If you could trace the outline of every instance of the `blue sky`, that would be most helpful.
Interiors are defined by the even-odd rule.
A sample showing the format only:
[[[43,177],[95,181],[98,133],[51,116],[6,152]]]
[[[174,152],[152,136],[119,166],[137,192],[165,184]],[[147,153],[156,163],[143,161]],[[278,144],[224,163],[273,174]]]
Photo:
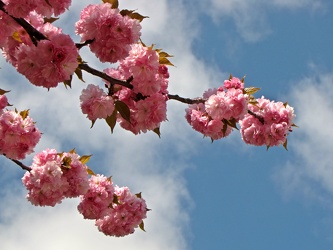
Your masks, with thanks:
[[[142,0],[136,1],[120,0],[120,8],[136,9],[142,14],[151,17],[143,21],[143,41],[147,44],[155,44],[174,56],[172,60],[176,67],[170,69],[170,93],[190,97],[201,96],[206,89],[219,86],[231,74],[240,77],[246,75],[245,85],[262,87],[257,95],[285,102],[295,107],[297,129],[289,136],[287,152],[281,147],[269,149],[245,145],[237,131],[226,139],[213,142],[192,130],[184,118],[185,105],[174,101],[168,102],[168,121],[161,126],[161,139],[152,133],[135,136],[117,126],[112,136],[104,122],[97,122],[92,130],[90,123],[80,112],[78,97],[85,84],[75,80],[71,91],[61,87],[48,91],[32,86],[1,58],[0,63],[0,88],[13,91],[8,94],[9,100],[20,110],[29,108],[31,115],[44,135],[35,152],[51,147],[63,152],[75,147],[80,154],[94,154],[88,165],[97,172],[113,176],[113,181],[119,185],[128,185],[133,192],[142,192],[151,210],[145,222],[146,232],[138,231],[133,235],[120,239],[107,237],[97,231],[92,222],[83,220],[76,210],[78,200],[68,200],[53,208],[40,208],[30,205],[24,198],[26,194],[20,180],[24,172],[3,157],[1,161],[0,243],[1,249],[65,249],[143,249],[147,250],[164,249],[185,250],[213,249],[253,249],[257,250],[288,249],[333,249],[333,138],[330,125],[333,121],[333,58],[332,54],[333,34],[333,3],[328,0],[224,0],[190,1]],[[73,24],[84,6],[81,2],[74,0],[69,12],[55,23],[69,33],[74,31]],[[89,64],[103,69],[109,66],[101,64],[86,50],[82,56]],[[85,74],[86,83],[102,84],[98,79]],[[29,166],[32,155],[24,162]]]

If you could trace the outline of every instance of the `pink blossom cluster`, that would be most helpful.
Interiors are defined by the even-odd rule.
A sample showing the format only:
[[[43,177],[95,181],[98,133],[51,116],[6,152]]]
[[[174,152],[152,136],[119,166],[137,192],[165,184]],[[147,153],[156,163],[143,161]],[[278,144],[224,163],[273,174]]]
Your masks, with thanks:
[[[32,153],[34,148],[37,144],[41,138],[41,134],[32,119],[28,116],[22,116],[19,112],[1,109],[0,114],[0,154],[4,154],[8,158],[16,160],[21,160],[25,158],[27,154]],[[1,95],[0,98],[1,107],[5,107],[7,104],[7,98],[3,95]]]
[[[146,212],[148,211],[144,199],[138,197],[130,193],[130,190],[126,187],[120,188],[117,186],[113,186],[111,179],[101,175],[93,175],[89,181],[89,189],[87,193],[81,197],[81,202],[78,206],[79,212],[83,215],[85,219],[96,219],[96,225],[100,231],[107,235],[121,237],[133,233],[135,229],[141,224],[143,219],[146,218]]]
[[[25,173],[22,179],[22,181],[28,191],[27,199],[34,205],[43,206],[54,206],[62,201],[63,198],[68,198],[77,197],[86,193],[89,187],[88,180],[87,166],[80,161],[80,157],[75,152],[63,153],[59,153],[54,149],[47,149],[34,156],[31,171]]]
[[[6,4],[5,8],[8,13],[9,14],[15,17],[22,18],[24,18],[28,16],[30,12],[35,11],[39,14],[45,16],[49,18],[53,15],[57,16],[63,13],[67,9],[68,9],[71,4],[71,0],[4,0],[2,1]]]
[[[138,20],[133,19],[128,16],[123,16],[118,9],[112,9],[112,5],[108,3],[101,3],[103,4],[89,5],[81,11],[80,20],[75,24],[77,34],[81,36],[81,41],[92,40],[94,41],[89,45],[92,52],[99,58],[101,62],[109,62],[114,63],[121,59],[125,58],[128,54],[131,44],[138,42],[141,35],[141,26]]]
[[[240,79],[234,77],[224,82],[224,87],[220,87],[219,89],[211,89],[204,93],[203,98],[205,101],[202,103],[191,104],[186,110],[186,119],[191,126],[197,131],[201,133],[205,136],[209,137],[213,140],[215,140],[228,136],[232,130],[231,124],[234,124],[244,117],[247,111],[248,99],[248,95],[243,93],[244,85]]]
[[[290,106],[281,102],[277,102],[271,101],[263,97],[258,99],[257,100],[257,104],[253,105],[249,104],[249,110],[254,114],[246,114],[244,118],[239,122],[241,127],[240,131],[243,139],[245,143],[254,145],[259,146],[266,145],[267,147],[274,146],[282,145],[286,142],[288,133],[292,131],[293,121],[295,117],[294,113],[294,109]]]
[[[122,80],[133,78],[131,82],[133,89],[122,87],[115,94],[116,98],[124,102],[130,108],[130,121],[127,120],[120,116],[119,116],[118,120],[123,128],[137,134],[141,132],[145,132],[159,128],[161,122],[166,121],[166,102],[168,99],[167,95],[168,79],[169,75],[167,66],[159,64],[159,56],[157,52],[151,48],[143,46],[142,44],[133,44],[128,57],[120,61],[117,69],[106,69],[105,72],[112,77]]]
[[[105,119],[113,113],[115,107],[114,106],[114,101],[112,97],[107,95],[102,89],[95,85],[91,84],[89,84],[86,89],[82,90],[82,92],[80,97],[81,109],[84,114],[87,114],[88,120],[89,118],[92,122],[99,118],[100,119]]]
[[[37,46],[33,44],[28,33],[21,27],[17,27],[13,25],[3,34],[8,36],[1,39],[2,44],[2,49],[7,60],[12,63],[19,73],[23,74],[31,83],[37,86],[42,86],[47,88],[56,87],[59,83],[70,79],[78,65],[77,59],[78,55],[78,51],[70,36],[63,34],[61,29],[56,27],[49,23],[44,23],[43,18],[39,15],[33,12],[28,16],[27,20],[39,31],[46,36],[47,39],[38,41]]]
[[[105,216],[97,220],[96,221],[96,225],[100,231],[107,235],[112,236],[121,237],[130,234],[134,233],[135,228],[137,228],[144,221],[142,220],[146,218],[147,208],[145,201],[137,196],[131,193],[128,187],[124,187],[120,188],[117,186],[115,186],[115,194],[117,197],[117,203],[113,203],[112,207],[108,208],[107,213]]]
[[[87,192],[81,197],[81,201],[78,207],[79,212],[82,214],[85,219],[98,219],[106,215],[106,212],[109,206],[111,206],[114,198],[114,187],[111,179],[99,174],[97,175],[93,175],[89,180],[89,188]]]

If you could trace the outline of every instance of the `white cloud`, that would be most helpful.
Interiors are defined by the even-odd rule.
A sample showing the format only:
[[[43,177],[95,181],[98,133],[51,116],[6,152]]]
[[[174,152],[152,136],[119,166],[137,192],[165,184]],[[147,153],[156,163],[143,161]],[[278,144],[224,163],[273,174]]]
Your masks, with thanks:
[[[333,193],[333,154],[332,156],[333,140],[332,128],[333,118],[333,112],[332,108],[333,102],[333,93],[332,89],[333,81],[333,74],[320,74],[313,77],[308,77],[302,80],[294,86],[291,96],[290,101],[295,107],[297,115],[296,122],[299,128],[295,129],[290,145],[290,152],[295,154],[294,159],[281,169],[279,169],[275,176],[287,195],[295,193],[301,193],[307,197],[320,201],[330,206],[333,206],[331,201]]]
[[[261,0],[249,0],[245,1],[241,0],[226,0],[222,1],[218,0],[210,0],[207,2],[201,2],[202,6],[202,10],[206,12],[217,22],[221,19],[231,18],[235,24],[237,30],[243,39],[248,42],[256,42],[262,40],[272,32],[268,21],[268,11],[272,9],[279,8],[286,10],[306,9],[311,12],[315,10],[322,9],[324,5],[321,0],[275,0],[271,1]]]
[[[90,167],[98,172],[113,176],[114,183],[121,185],[128,185],[133,192],[142,192],[151,210],[145,223],[146,233],[140,231],[131,236],[115,240],[100,233],[93,224],[82,219],[76,210],[76,200],[71,200],[52,208],[39,208],[31,206],[24,198],[20,180],[22,170],[4,159],[0,159],[3,167],[8,167],[4,173],[9,174],[0,178],[2,185],[6,183],[4,196],[0,205],[1,212],[0,221],[0,237],[1,247],[6,250],[17,249],[93,249],[98,248],[127,249],[187,249],[189,214],[191,202],[182,173],[187,167],[186,159],[194,152],[193,133],[184,118],[185,105],[172,101],[168,106],[168,121],[161,125],[162,139],[151,133],[135,136],[117,126],[114,134],[110,135],[109,129],[104,122],[97,121],[94,128],[90,129],[90,123],[80,111],[78,96],[87,83],[100,83],[97,78],[84,74],[85,84],[75,80],[72,89],[67,90],[61,86],[49,91],[29,85],[24,77],[18,77],[10,65],[5,65],[1,59],[1,87],[12,91],[8,96],[10,101],[20,110],[29,108],[31,115],[44,135],[36,150],[39,151],[47,147],[54,147],[60,151],[76,147],[79,154],[93,154]],[[138,10],[141,14],[150,16],[143,24],[144,43],[154,43],[176,57],[172,59],[177,68],[171,69],[170,92],[188,97],[199,97],[212,81],[217,81],[220,75],[214,71],[214,67],[207,67],[193,56],[191,49],[191,42],[197,31],[193,23],[196,17],[189,17],[182,5],[175,5],[168,1],[159,1],[153,4],[148,1],[122,3],[121,7]],[[73,17],[78,17],[77,10],[81,10],[85,3],[74,1],[70,14],[66,16],[63,22],[57,21],[55,25],[72,21]],[[85,54],[83,58],[90,63],[100,66],[90,54]],[[25,161],[29,164],[31,157]],[[65,30],[72,32],[70,27]],[[16,181],[10,179],[16,177]]]

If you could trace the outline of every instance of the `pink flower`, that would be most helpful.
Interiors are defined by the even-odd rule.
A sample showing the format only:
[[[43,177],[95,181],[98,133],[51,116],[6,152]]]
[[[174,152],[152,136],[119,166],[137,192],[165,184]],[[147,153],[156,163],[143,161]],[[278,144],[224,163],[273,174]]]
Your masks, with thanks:
[[[63,13],[70,6],[71,2],[71,0],[19,0],[5,0],[3,1],[7,4],[5,7],[9,14],[20,18],[25,18],[30,12],[34,10],[38,13],[49,18],[53,15],[57,16]]]
[[[62,164],[62,168],[63,176],[69,184],[69,188],[65,191],[64,192],[64,197],[69,198],[77,197],[84,194],[88,192],[89,186],[88,177],[87,166],[80,161],[80,157],[78,154],[71,152],[73,153],[63,153],[61,154]]]
[[[86,89],[82,90],[82,92],[80,98],[82,112],[87,115],[88,119],[92,120],[93,121],[99,118],[101,119],[105,119],[106,118],[112,114],[114,110],[114,101],[112,97],[107,95],[103,91],[102,89],[95,85],[91,84],[89,84]]]
[[[224,81],[224,87],[225,89],[229,89],[231,88],[243,90],[244,88],[244,82],[239,79],[240,78],[233,77],[232,78]]]
[[[120,62],[120,65],[117,70],[113,69],[107,69],[103,71],[112,77],[120,80],[124,80],[130,77],[132,73],[134,78],[131,82],[135,88],[131,89],[115,85],[116,92],[114,94],[115,98],[125,103],[130,108],[130,122],[119,115],[118,117],[118,121],[121,127],[135,134],[144,133],[149,130],[153,130],[160,127],[161,122],[166,121],[166,112],[167,90],[168,80],[163,76],[168,76],[166,68],[160,66],[154,50],[148,53],[149,50],[141,45],[135,46],[133,45],[133,51],[131,51],[130,56]],[[148,70],[144,73],[140,71],[136,72],[137,68],[132,69],[132,65],[139,65],[142,61],[151,61],[151,65],[146,66]],[[147,72],[153,72],[154,76],[162,77],[156,82],[147,82],[145,78],[149,73]],[[152,58],[141,59],[148,55],[152,55]],[[140,79],[143,81],[137,81],[134,79]]]
[[[101,62],[109,62],[113,63],[127,56],[130,49],[130,45],[139,41],[141,26],[138,20],[132,19],[127,16],[123,16],[119,13],[119,9],[112,9],[110,3],[105,3],[97,5],[89,5],[81,11],[80,19],[76,24],[76,33],[82,37],[81,41],[94,40],[90,45],[90,49],[99,58]]]
[[[32,153],[34,148],[40,140],[41,134],[32,119],[28,116],[24,118],[19,113],[12,111],[5,110],[0,113],[0,153],[5,155],[9,158],[18,160],[25,159],[26,155]]]
[[[113,203],[112,207],[107,210],[107,214],[103,217],[96,220],[96,225],[100,231],[106,235],[120,237],[133,233],[135,229],[139,226],[146,217],[147,209],[146,205],[145,200],[131,193],[127,187],[118,188],[120,187],[115,186],[115,194],[118,198],[118,203]]]
[[[43,160],[38,160],[39,154],[34,157],[34,162],[32,166],[31,165],[32,170],[25,173],[22,179],[23,184],[25,185],[28,191],[27,199],[34,205],[45,206],[54,206],[62,201],[64,191],[68,189],[69,185],[63,175],[61,168],[61,160],[59,156],[54,154],[55,151],[47,149],[40,154],[43,159],[48,158],[48,160],[44,162]],[[40,165],[34,164],[36,162],[45,163]],[[50,156],[45,156],[49,153],[50,151]]]
[[[166,111],[167,113],[166,104],[167,99],[165,95],[160,94],[156,94],[151,96],[143,99],[136,102],[132,102],[132,105],[130,105],[130,123],[123,118],[119,116],[120,125],[125,129],[129,130],[135,134],[142,132],[146,133],[149,130],[153,130],[160,127],[160,123],[166,120]]]
[[[227,90],[227,92],[222,91],[218,91],[216,95],[211,95],[205,103],[205,108],[209,116],[214,119],[220,120],[225,119],[227,120],[234,119],[237,121],[245,115],[247,111],[248,95],[243,94],[242,90],[232,88]]]
[[[256,115],[246,114],[244,118],[240,121],[242,138],[246,143],[251,144],[258,146],[264,145],[268,146],[276,146],[284,144],[286,141],[288,133],[292,130],[293,120],[295,116],[293,108],[288,105],[281,102],[276,102],[268,100],[263,97],[257,100],[258,102],[255,107],[254,105],[249,105],[249,109]]]
[[[0,110],[5,108],[8,104],[8,100],[6,96],[7,95],[0,95]]]
[[[34,156],[30,172],[26,172],[22,179],[23,184],[25,185],[28,191],[27,199],[33,204],[37,206],[54,206],[58,203],[61,203],[62,199],[66,197],[70,198],[85,194],[88,189],[88,178],[87,167],[79,161],[80,157],[74,152],[58,154],[55,149],[47,149]]]
[[[133,86],[133,91],[136,93],[140,93],[145,96],[152,95],[161,91],[163,83],[163,79],[170,76],[165,72],[165,68],[161,69],[159,62],[159,57],[158,53],[154,50],[150,48],[145,47],[141,44],[133,44],[129,53],[130,55],[120,62],[119,70],[121,71],[127,80],[131,75],[134,79],[130,82]]]
[[[17,71],[26,76],[30,82],[37,86],[42,86],[47,88],[56,87],[58,83],[69,79],[74,72],[78,65],[77,60],[78,52],[74,43],[68,35],[62,34],[60,29],[55,28],[55,27],[48,23],[41,28],[41,30],[50,40],[43,40],[39,41],[37,46],[25,44],[23,43],[19,45],[16,51],[16,57],[15,64]]]
[[[85,219],[97,219],[103,217],[106,213],[107,209],[111,206],[113,201],[114,187],[112,182],[110,178],[106,178],[105,176],[101,175],[93,175],[89,180],[89,188],[88,192],[81,197],[81,203],[78,205],[78,209]]]

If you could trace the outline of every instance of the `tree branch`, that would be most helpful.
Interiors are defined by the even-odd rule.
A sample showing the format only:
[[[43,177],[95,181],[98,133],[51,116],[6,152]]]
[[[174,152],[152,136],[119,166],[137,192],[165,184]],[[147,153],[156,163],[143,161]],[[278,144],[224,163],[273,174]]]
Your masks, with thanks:
[[[24,170],[30,171],[33,170],[29,167],[25,165],[21,162],[20,161],[8,158],[9,159],[15,163],[19,166]]]
[[[259,115],[258,115],[250,110],[248,110],[248,113],[256,118],[263,124],[265,123],[263,122],[265,122],[263,117]]]
[[[181,97],[178,95],[176,95],[168,94],[169,99],[177,100],[177,101],[188,104],[196,104],[203,103],[207,100],[200,98],[193,99]]]
[[[78,67],[83,70],[91,74],[99,77],[107,81],[112,85],[118,84],[119,85],[126,87],[130,89],[133,89],[133,86],[129,83],[131,82],[133,78],[129,78],[129,79],[125,81],[116,79],[110,76],[105,73],[95,69],[91,67],[88,64],[84,63],[80,63]]]
[[[0,10],[7,14],[8,15],[17,22],[20,26],[24,28],[29,35],[31,40],[36,47],[39,40],[48,40],[46,36],[37,30],[29,23],[24,19],[15,17],[9,14],[8,13],[5,9],[5,4],[0,0]]]

